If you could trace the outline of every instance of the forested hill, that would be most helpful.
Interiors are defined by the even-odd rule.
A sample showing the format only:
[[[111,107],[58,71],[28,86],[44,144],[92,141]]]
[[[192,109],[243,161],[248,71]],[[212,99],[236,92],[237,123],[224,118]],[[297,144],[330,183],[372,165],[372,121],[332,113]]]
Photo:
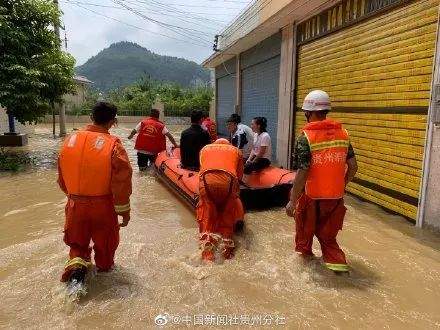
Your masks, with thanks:
[[[175,82],[185,87],[195,85],[204,84],[209,81],[209,71],[194,62],[180,58],[158,55],[132,42],[119,42],[111,45],[88,60],[85,64],[78,66],[75,70],[77,74],[86,76],[90,80],[94,82],[94,87],[104,92],[108,91],[115,88],[128,85],[136,81],[143,76],[149,76],[152,80]]]

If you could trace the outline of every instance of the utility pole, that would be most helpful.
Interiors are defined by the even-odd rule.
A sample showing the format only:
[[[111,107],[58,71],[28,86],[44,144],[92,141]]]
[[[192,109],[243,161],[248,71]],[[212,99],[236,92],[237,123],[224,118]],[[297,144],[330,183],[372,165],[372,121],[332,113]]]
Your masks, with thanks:
[[[60,131],[59,136],[62,137],[66,135],[66,123],[65,108],[63,104],[59,104],[59,125]],[[62,46],[61,41],[60,30],[59,21],[55,21],[57,22],[54,22],[54,30],[55,34],[56,34],[58,47],[61,49]],[[59,12],[59,4],[58,0],[53,0],[54,5]]]

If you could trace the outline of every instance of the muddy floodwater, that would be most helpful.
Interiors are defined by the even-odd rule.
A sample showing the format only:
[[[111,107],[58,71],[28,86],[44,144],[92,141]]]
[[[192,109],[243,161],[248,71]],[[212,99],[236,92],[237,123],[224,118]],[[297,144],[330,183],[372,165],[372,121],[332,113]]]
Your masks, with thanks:
[[[425,329],[440,328],[440,236],[417,228],[401,217],[390,215],[374,205],[347,196],[347,214],[344,228],[338,237],[352,268],[350,277],[337,276],[323,269],[319,259],[304,264],[293,252],[293,221],[280,209],[246,214],[247,229],[239,239],[235,258],[220,264],[206,266],[200,263],[197,242],[197,229],[193,213],[155,178],[154,173],[139,173],[135,165],[136,160],[132,142],[125,138],[133,127],[122,125],[112,131],[122,137],[134,166],[132,206],[132,219],[128,227],[121,229],[121,241],[116,257],[116,269],[110,273],[97,275],[90,280],[88,295],[78,303],[68,302],[59,279],[68,250],[62,241],[65,195],[57,188],[55,160],[60,141],[52,138],[49,126],[39,126],[24,151],[34,160],[34,165],[20,174],[0,174],[0,328],[68,328],[89,329],[104,328],[147,329],[155,327],[155,317],[168,314],[166,328],[233,328],[272,327],[294,329],[314,328],[327,329]],[[177,134],[183,127],[170,127]],[[319,248],[315,245],[315,255],[321,256]]]

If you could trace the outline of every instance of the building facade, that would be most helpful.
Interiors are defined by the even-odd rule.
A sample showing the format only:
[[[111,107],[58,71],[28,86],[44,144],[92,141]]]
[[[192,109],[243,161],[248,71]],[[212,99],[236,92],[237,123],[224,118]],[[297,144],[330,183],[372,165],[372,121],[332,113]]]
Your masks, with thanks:
[[[64,104],[66,108],[66,112],[68,113],[82,106],[86,100],[88,88],[93,82],[89,80],[85,77],[76,75],[74,76],[75,86],[75,93],[71,94],[67,94],[63,96]]]
[[[440,227],[440,208],[431,212],[428,191],[438,189],[431,184],[440,181],[440,175],[423,179],[435,154],[426,152],[432,133],[429,113],[433,79],[438,23],[439,0],[419,0],[413,1],[395,0],[285,1],[265,0],[254,2],[234,23],[221,33],[218,43],[219,50],[203,63],[216,71],[216,117],[221,131],[226,117],[233,112],[240,113],[247,124],[252,117],[259,115],[268,117],[270,135],[275,142],[274,155],[280,165],[290,167],[292,147],[305,122],[301,107],[304,96],[314,88],[328,91],[332,101],[331,117],[342,122],[349,131],[359,164],[359,173],[347,189],[350,193],[418,222]],[[438,220],[428,220],[437,215]]]

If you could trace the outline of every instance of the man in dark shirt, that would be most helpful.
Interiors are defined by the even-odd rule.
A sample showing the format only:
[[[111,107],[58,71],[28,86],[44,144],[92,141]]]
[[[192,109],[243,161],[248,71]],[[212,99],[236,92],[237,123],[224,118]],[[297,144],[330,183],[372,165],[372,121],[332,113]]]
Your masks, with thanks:
[[[202,112],[197,110],[196,110],[191,113],[191,127],[187,129],[182,132],[180,141],[181,153],[181,162],[182,168],[189,169],[189,170],[198,171],[200,166],[199,157],[200,150],[206,145],[211,143],[211,139],[209,133],[201,127],[202,119]]]

